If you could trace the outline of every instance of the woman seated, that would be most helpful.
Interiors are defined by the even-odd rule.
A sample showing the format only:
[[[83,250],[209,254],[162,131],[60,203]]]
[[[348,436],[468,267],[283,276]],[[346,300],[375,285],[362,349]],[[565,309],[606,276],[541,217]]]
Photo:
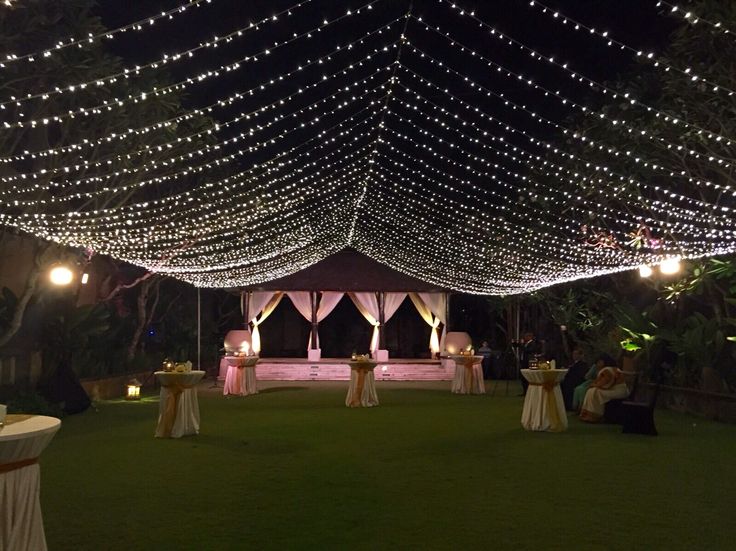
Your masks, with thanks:
[[[595,423],[600,421],[603,417],[606,403],[611,400],[625,398],[629,392],[624,380],[624,375],[622,371],[614,367],[604,367],[599,373],[594,382],[592,382],[585,395],[580,416],[580,420]]]
[[[615,361],[607,354],[601,354],[587,372],[584,377],[584,381],[576,386],[573,392],[572,403],[572,407],[573,411],[580,411],[584,398],[588,389],[596,378],[601,370],[606,366],[610,366],[615,365]]]

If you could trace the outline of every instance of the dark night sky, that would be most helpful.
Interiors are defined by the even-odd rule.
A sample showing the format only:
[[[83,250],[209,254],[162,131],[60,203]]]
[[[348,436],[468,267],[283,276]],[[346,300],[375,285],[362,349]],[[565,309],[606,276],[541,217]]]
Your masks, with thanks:
[[[632,66],[632,54],[607,47],[599,40],[561,25],[528,4],[528,0],[468,0],[459,4],[474,11],[479,18],[540,52],[570,63],[570,67],[598,81],[612,80]],[[214,0],[170,21],[159,21],[152,31],[117,38],[112,44],[116,53],[135,62],[151,61],[166,53],[190,47],[215,35],[220,35],[278,12],[294,4],[296,0]],[[189,97],[191,105],[196,106],[265,78],[291,69],[297,60],[320,54],[404,13],[410,2],[403,0],[381,0],[375,4],[373,10],[331,26],[308,41],[303,40],[273,52],[266,65],[248,66],[231,77],[214,79],[190,88]],[[655,0],[548,0],[547,4],[580,21],[602,30],[636,48],[662,50],[676,21],[656,13]],[[528,60],[528,55],[497,44],[467,17],[459,17],[447,2],[435,0],[414,0],[412,13],[433,25],[437,25],[480,53],[522,74],[534,76],[538,82],[570,94],[576,100],[586,96],[584,88],[573,84],[560,70],[547,70],[542,64]],[[172,68],[173,77],[182,78],[260,50],[295,32],[302,32],[313,27],[324,18],[330,19],[366,3],[359,1],[314,0],[275,24],[266,23],[260,31],[248,33],[245,38],[197,55],[193,62],[181,63]],[[115,0],[100,0],[100,14],[106,26],[115,27],[180,4],[181,0],[122,2]],[[422,30],[416,22],[411,22],[408,29],[409,39],[439,59],[446,59],[483,82],[483,68],[467,64],[467,56],[455,56],[442,37]],[[521,100],[535,101],[536,96],[509,84],[505,79],[496,79],[494,86]],[[390,42],[397,37],[397,29],[369,42],[369,47]],[[409,66],[415,60],[405,51],[401,60]],[[355,59],[368,49],[355,48],[351,54]]]

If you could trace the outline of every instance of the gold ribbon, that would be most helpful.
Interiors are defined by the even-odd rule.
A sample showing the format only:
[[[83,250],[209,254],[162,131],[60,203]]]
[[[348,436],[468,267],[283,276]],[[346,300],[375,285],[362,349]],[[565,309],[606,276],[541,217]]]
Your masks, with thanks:
[[[32,418],[35,415],[27,414],[8,414],[5,418],[4,425],[7,426]]]
[[[194,387],[194,385],[187,385],[174,382],[175,383],[163,384],[161,386],[170,390],[171,395],[167,401],[163,414],[163,437],[170,437],[176,417],[180,397],[183,391]]]
[[[529,386],[541,386],[545,392],[547,403],[547,408],[550,418],[550,431],[555,432],[561,432],[565,430],[565,428],[560,417],[557,406],[557,398],[554,389],[559,384],[555,373],[545,372],[541,372],[544,381],[543,383],[533,382],[529,382]]]
[[[29,466],[38,463],[38,456],[33,458],[29,458],[12,462],[4,463],[0,464],[0,474],[3,474]]]
[[[464,376],[465,389],[468,393],[472,393],[472,370],[475,363],[477,363],[473,356],[471,356],[462,359],[461,362],[465,369]]]
[[[351,368],[357,371],[358,375],[358,379],[357,383],[356,390],[350,403],[350,407],[357,407],[361,406],[361,399],[365,384],[365,379],[368,372],[373,370],[374,366],[369,366],[359,365],[357,366],[351,366]]]

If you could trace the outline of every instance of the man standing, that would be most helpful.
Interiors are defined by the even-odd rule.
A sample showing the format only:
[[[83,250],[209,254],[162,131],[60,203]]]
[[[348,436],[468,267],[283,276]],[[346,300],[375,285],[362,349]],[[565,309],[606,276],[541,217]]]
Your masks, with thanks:
[[[531,361],[535,356],[542,353],[542,348],[539,342],[535,338],[533,332],[527,330],[523,335],[519,353],[520,365],[520,369],[528,369]],[[528,381],[521,375],[521,382],[524,396],[526,394],[528,387]]]
[[[483,357],[482,363],[483,377],[486,381],[491,378],[491,373],[492,351],[488,345],[488,341],[483,341],[481,346],[478,350],[478,354]]]

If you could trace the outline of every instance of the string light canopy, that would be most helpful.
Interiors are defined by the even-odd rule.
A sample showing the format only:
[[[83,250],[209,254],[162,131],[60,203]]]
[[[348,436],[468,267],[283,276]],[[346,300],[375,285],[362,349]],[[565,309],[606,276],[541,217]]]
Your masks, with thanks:
[[[524,36],[512,36],[482,14],[444,0],[424,3],[421,13],[408,3],[380,0],[345,3],[304,0],[270,13],[252,13],[244,20],[222,17],[216,0],[207,0],[207,11],[218,12],[218,28],[169,43],[157,33],[159,19],[174,27],[188,9],[206,3],[197,0],[107,31],[93,28],[85,39],[68,34],[31,52],[7,55],[0,68],[7,75],[43,73],[74,63],[74,55],[95,55],[111,41],[124,42],[128,30],[164,45],[143,60],[123,61],[91,72],[64,71],[27,89],[0,92],[0,143],[9,144],[0,157],[0,225],[64,245],[107,255],[203,287],[251,286],[287,276],[350,247],[396,270],[441,288],[481,294],[518,294],[567,281],[635,269],[647,274],[656,265],[665,273],[684,259],[736,252],[735,191],[723,173],[732,170],[734,136],[683,108],[681,113],[655,107],[548,53]],[[725,101],[731,90],[653,55],[535,1],[523,3],[543,20],[559,20],[561,37],[584,29],[586,40],[646,59],[661,71],[707,87],[714,101]],[[730,41],[727,26],[707,19],[708,28]],[[631,109],[622,115],[610,111],[606,102],[625,102]],[[705,172],[683,170],[682,159],[705,166]],[[173,73],[168,79],[152,78],[164,66]],[[696,19],[682,13],[690,30]],[[659,1],[662,10],[673,10],[674,5]]]

